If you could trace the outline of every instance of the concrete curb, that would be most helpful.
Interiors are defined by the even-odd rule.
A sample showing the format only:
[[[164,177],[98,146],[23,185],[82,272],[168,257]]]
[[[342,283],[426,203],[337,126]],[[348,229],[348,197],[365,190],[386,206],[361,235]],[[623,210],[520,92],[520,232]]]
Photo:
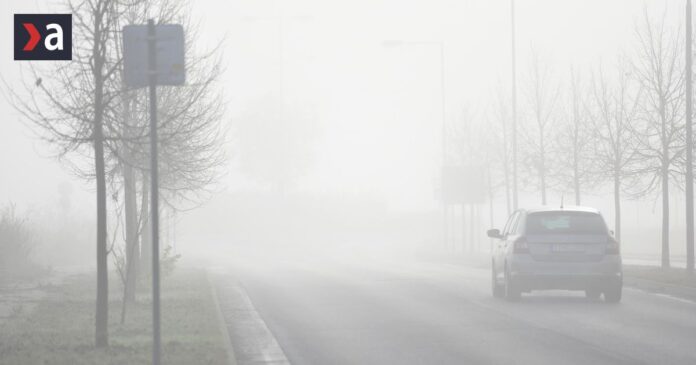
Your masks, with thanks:
[[[230,336],[227,327],[225,319],[222,312],[216,288],[212,281],[208,272],[206,272],[206,277],[213,297],[217,320],[218,320],[218,325],[224,342],[228,361],[227,362],[228,365],[237,365],[236,357]]]

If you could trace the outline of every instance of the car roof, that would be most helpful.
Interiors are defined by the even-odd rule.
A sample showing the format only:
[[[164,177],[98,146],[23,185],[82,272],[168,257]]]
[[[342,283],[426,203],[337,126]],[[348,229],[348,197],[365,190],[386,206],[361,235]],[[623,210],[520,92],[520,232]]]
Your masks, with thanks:
[[[589,213],[600,214],[599,210],[595,208],[583,206],[573,206],[555,207],[543,206],[545,207],[540,207],[528,209],[521,209],[529,213],[552,212],[580,212]]]

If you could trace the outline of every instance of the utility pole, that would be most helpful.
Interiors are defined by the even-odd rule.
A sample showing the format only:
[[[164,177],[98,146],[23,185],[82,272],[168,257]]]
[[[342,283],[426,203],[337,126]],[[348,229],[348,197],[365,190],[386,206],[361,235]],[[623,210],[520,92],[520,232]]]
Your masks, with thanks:
[[[517,147],[517,103],[516,56],[515,5],[514,0],[510,0],[511,10],[511,42],[512,76],[512,153],[513,175],[513,211],[518,210],[518,170]]]
[[[686,5],[686,69],[685,74],[686,90],[686,185],[685,189],[686,199],[686,224],[687,230],[686,234],[687,268],[687,273],[692,276],[694,272],[694,207],[693,184],[693,147],[692,124],[693,94],[692,79],[692,9],[691,0],[687,0]]]

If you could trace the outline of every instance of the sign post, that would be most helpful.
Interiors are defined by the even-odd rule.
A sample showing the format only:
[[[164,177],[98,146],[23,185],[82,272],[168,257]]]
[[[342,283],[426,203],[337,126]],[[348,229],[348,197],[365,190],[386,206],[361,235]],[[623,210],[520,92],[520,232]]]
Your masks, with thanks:
[[[151,219],[152,235],[151,239],[152,243],[152,284],[153,306],[153,365],[159,365],[161,361],[160,303],[159,232],[158,165],[157,115],[157,92],[156,94],[157,76],[156,31],[154,22],[151,18],[148,22],[148,35],[147,39],[148,47],[148,73],[150,112],[150,138],[151,150],[150,154],[151,182]]]
[[[126,26],[123,30],[124,58],[124,80],[127,85],[134,88],[149,87],[150,131],[151,206],[152,250],[153,339],[152,360],[154,365],[159,365],[161,361],[161,337],[159,235],[158,153],[157,90],[157,85],[182,85],[185,81],[184,44],[183,29],[182,25],[155,25],[154,20],[150,19],[147,26],[139,25]]]
[[[445,166],[442,171],[442,177],[441,198],[444,204],[461,205],[462,209],[462,249],[464,252],[466,245],[467,228],[466,219],[466,208],[468,204],[470,210],[469,217],[470,224],[469,231],[470,243],[469,248],[473,250],[475,236],[473,228],[474,224],[476,206],[484,202],[486,197],[486,185],[484,169],[482,166],[463,166]],[[452,250],[455,250],[453,242]]]

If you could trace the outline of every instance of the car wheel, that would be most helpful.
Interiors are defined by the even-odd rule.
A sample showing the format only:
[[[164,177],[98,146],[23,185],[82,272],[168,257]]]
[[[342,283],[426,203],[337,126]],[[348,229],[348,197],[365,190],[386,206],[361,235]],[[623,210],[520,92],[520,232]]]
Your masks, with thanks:
[[[504,274],[504,292],[506,300],[511,301],[516,301],[520,300],[521,296],[521,292],[515,282],[513,277],[509,274],[509,270],[506,266]]]
[[[622,295],[622,286],[623,285],[620,284],[612,286],[611,287],[604,291],[604,298],[605,302],[610,303],[617,303],[621,301]]]
[[[497,274],[494,263],[491,269],[492,276],[491,281],[492,293],[493,297],[498,298],[502,298],[504,295],[504,286],[498,283],[497,276]]]
[[[600,297],[602,293],[600,290],[594,289],[587,289],[589,290],[585,290],[585,295],[587,299],[594,300],[598,300]]]

